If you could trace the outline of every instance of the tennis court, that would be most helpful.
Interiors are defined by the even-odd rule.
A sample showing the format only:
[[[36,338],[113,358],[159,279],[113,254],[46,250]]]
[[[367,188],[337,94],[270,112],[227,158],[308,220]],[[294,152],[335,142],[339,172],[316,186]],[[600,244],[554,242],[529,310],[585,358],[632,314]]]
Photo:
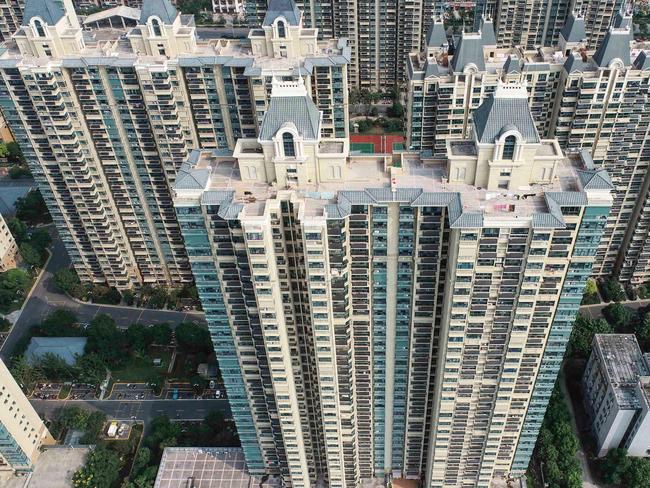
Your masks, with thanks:
[[[362,142],[359,142],[355,143],[351,143],[351,151],[359,151],[366,154],[374,154],[375,152],[375,147],[373,143]]]

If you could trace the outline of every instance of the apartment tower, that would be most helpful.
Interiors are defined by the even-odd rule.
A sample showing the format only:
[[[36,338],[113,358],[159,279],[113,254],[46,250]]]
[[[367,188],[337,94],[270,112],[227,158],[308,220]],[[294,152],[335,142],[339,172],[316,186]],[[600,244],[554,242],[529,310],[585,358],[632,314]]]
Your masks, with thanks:
[[[42,446],[56,443],[34,409],[4,363],[0,360],[0,407],[0,473],[9,472],[24,474],[32,471],[34,463],[38,457]]]
[[[311,487],[323,481],[336,488],[401,478],[424,480],[429,487],[483,486],[514,471],[516,462],[527,464],[564,350],[611,202],[611,183],[605,171],[595,169],[587,153],[565,155],[556,141],[540,139],[528,106],[526,90],[517,84],[501,84],[477,110],[469,140],[449,141],[445,158],[427,158],[409,151],[394,163],[390,157],[349,155],[347,138],[324,137],[320,114],[303,81],[274,81],[269,105],[256,138],[239,138],[234,151],[194,150],[179,172],[174,188],[174,202],[250,472],[281,475],[286,486]]]
[[[586,40],[589,48],[596,48],[605,36],[617,12],[626,7],[623,0],[477,0],[475,7],[475,21],[474,28],[478,31],[481,15],[494,15],[498,46],[503,47],[522,46],[529,49],[544,46],[555,46],[558,42],[561,29],[565,25],[568,15],[573,12],[581,14],[587,19],[586,26]]]
[[[324,1],[317,0],[305,1],[297,0],[296,4],[304,13],[304,23],[306,27],[318,28],[320,39],[338,38],[346,39],[351,51],[351,60],[348,67],[349,73],[349,83],[351,87],[375,91],[392,89],[405,79],[406,59],[410,52],[421,50],[423,40],[434,14],[439,12],[441,5],[435,0],[418,0],[412,1],[396,0],[372,1],[368,0],[340,1],[336,0]],[[246,18],[250,26],[258,26],[264,18],[267,8],[267,0],[246,1]],[[288,3],[293,0],[283,0]]]
[[[351,56],[344,41],[317,41],[317,29],[303,29],[301,12],[292,4],[288,10],[269,9],[262,27],[250,31],[248,40],[197,39],[193,16],[181,15],[168,0],[145,0],[139,22],[134,28],[82,30],[70,1],[28,0],[22,26],[0,56],[0,104],[32,170],[73,263],[82,281],[104,282],[122,289],[146,283],[177,286],[193,280],[171,199],[170,187],[193,147],[233,150],[238,137],[254,137],[267,107],[272,74],[285,79],[303,78],[323,115],[323,133],[339,137],[348,134],[346,65]]]
[[[525,82],[528,92],[528,102],[538,130],[544,137],[556,137],[563,150],[588,150],[596,166],[609,171],[615,186],[614,203],[594,267],[594,274],[604,276],[615,274],[622,280],[637,284],[650,280],[650,233],[648,159],[647,139],[650,119],[646,116],[650,74],[648,44],[632,42],[631,15],[619,13],[596,50],[588,50],[586,38],[586,17],[580,14],[571,14],[561,31],[558,45],[552,48],[496,47],[488,43],[491,30],[463,34],[456,42],[453,56],[448,54],[448,45],[440,22],[435,22],[427,37],[427,48],[420,53],[410,55],[408,64],[409,90],[407,109],[408,145],[412,149],[436,156],[443,155],[447,141],[466,137],[471,126],[472,114],[499,82]]]
[[[16,242],[5,220],[1,214],[0,217],[0,273],[16,267],[17,263],[20,259],[19,250]]]

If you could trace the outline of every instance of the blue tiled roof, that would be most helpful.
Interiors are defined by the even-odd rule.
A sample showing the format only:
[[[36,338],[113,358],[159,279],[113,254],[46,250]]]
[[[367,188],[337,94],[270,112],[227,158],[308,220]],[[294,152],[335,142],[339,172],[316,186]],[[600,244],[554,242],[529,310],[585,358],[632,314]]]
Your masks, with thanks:
[[[264,116],[261,126],[259,138],[262,140],[271,140],[282,126],[289,122],[293,123],[301,136],[306,139],[313,140],[317,139],[319,135],[320,117],[320,112],[314,103],[307,95],[302,96],[287,96],[271,97],[269,108]]]

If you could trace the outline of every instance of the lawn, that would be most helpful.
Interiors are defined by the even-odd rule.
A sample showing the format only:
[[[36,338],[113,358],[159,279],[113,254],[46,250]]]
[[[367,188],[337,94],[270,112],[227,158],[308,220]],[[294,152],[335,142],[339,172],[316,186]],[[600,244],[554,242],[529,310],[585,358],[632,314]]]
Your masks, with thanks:
[[[112,377],[114,381],[127,382],[147,382],[153,375],[157,375],[163,378],[166,376],[167,371],[171,357],[171,351],[157,351],[154,353],[144,357],[129,356],[127,360],[123,366],[117,369],[112,370]],[[159,358],[163,360],[161,366],[154,366],[153,361],[154,358]]]

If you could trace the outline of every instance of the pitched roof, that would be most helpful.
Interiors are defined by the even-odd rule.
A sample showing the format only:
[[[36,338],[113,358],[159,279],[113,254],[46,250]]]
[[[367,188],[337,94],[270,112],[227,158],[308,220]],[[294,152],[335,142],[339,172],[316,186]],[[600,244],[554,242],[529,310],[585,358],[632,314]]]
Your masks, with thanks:
[[[443,23],[437,19],[435,19],[429,27],[426,35],[426,39],[427,47],[434,48],[440,47],[447,42],[446,32]]]
[[[584,190],[613,190],[614,186],[606,170],[578,170],[578,175]]]
[[[622,28],[620,27],[626,28],[632,26],[632,16],[626,13],[619,11],[614,15],[612,21],[612,25],[617,28]]]
[[[510,73],[521,73],[522,63],[519,57],[515,54],[510,54],[506,60],[503,67],[505,72],[509,74]]]
[[[575,71],[580,71],[584,69],[587,65],[582,59],[580,55],[573,52],[572,51],[567,58],[564,64],[564,69],[568,72],[566,73],[571,73]]]
[[[475,110],[473,117],[475,132],[478,142],[485,143],[491,143],[506,130],[516,129],[522,136],[525,142],[539,142],[539,135],[529,108],[528,101],[523,95],[526,89],[518,85],[515,87],[505,86],[498,86],[496,91]],[[513,93],[514,89],[518,93]]]
[[[144,0],[142,6],[140,18],[140,23],[144,25],[151,16],[158,16],[164,24],[169,25],[173,23],[179,13],[169,0]]]
[[[637,57],[634,62],[634,66],[638,69],[642,70],[646,70],[650,69],[650,56],[648,51],[641,51]]]
[[[301,136],[306,139],[314,140],[318,139],[320,131],[320,112],[312,100],[306,95],[300,96],[271,96],[269,108],[265,114],[262,121],[259,138],[261,140],[271,140],[282,126],[288,123],[293,123]]]
[[[277,18],[281,16],[285,18],[289,24],[295,26],[299,25],[301,13],[294,0],[269,0],[267,10],[262,25],[265,26],[270,26]]]
[[[33,364],[47,354],[53,354],[63,359],[66,363],[71,365],[75,363],[77,356],[83,355],[87,339],[84,337],[32,337],[25,355],[29,363]]]
[[[631,34],[629,29],[623,28],[610,28],[600,45],[593,56],[594,62],[600,67],[607,67],[615,59],[619,59],[623,62],[624,66],[630,66],[630,48]]]
[[[25,26],[29,25],[29,21],[34,17],[39,17],[47,24],[52,26],[56,24],[59,20],[65,16],[65,8],[63,0],[26,0],[24,9],[22,25]]]
[[[458,39],[452,59],[451,65],[454,72],[462,72],[468,64],[474,64],[480,72],[485,70],[483,46],[483,41],[480,35],[476,34],[467,34],[463,33]]]
[[[482,18],[480,27],[481,35],[484,45],[491,46],[496,46],[497,42],[495,34],[493,22],[491,18],[489,19]]]
[[[576,17],[572,12],[568,17],[560,33],[564,39],[568,42],[580,42],[586,39],[585,21],[583,16]]]

